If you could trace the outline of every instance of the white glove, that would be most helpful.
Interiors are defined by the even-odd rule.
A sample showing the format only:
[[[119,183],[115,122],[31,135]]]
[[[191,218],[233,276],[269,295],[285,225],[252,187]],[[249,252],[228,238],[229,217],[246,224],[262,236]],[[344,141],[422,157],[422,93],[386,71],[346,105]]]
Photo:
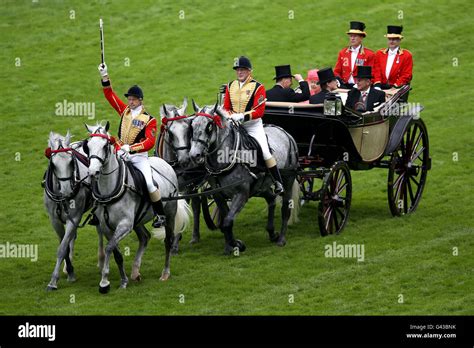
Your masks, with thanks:
[[[128,153],[130,152],[130,145],[126,144],[125,144],[121,146],[120,150],[122,150]]]
[[[381,88],[377,86],[378,87],[374,87],[374,89],[381,91],[383,90]]]
[[[102,64],[99,64],[98,69],[101,76],[104,77],[108,75],[107,66],[104,62],[104,64],[100,63]]]
[[[336,80],[337,84],[337,88],[340,88],[341,86],[340,82],[337,78]]]
[[[123,159],[125,161],[129,161],[130,159],[130,153],[126,151],[125,151],[122,149],[120,149],[117,153],[117,155]]]
[[[242,113],[235,113],[231,115],[231,117],[234,121],[238,122],[242,122],[244,119],[244,114]]]

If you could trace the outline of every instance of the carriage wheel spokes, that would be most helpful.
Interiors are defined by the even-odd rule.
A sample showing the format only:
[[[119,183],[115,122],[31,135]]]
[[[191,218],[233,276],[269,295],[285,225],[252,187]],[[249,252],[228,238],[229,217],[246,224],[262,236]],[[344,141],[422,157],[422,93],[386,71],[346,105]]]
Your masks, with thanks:
[[[425,125],[421,119],[411,121],[403,136],[399,147],[392,155],[388,178],[388,200],[391,213],[395,216],[399,216],[413,212],[416,208],[420,200],[425,185],[427,172],[430,168],[428,136]]]
[[[325,236],[329,234],[339,234],[342,230],[347,222],[350,208],[352,188],[351,177],[349,168],[345,162],[339,161],[334,164],[323,180],[323,186],[321,190],[321,198],[318,209],[318,221],[321,235]]]

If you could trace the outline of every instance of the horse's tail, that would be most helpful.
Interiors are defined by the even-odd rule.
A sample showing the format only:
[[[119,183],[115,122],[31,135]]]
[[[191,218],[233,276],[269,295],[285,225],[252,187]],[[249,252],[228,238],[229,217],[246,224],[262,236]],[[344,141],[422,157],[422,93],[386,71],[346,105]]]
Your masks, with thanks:
[[[290,217],[288,222],[290,226],[291,225],[299,222],[299,214],[301,206],[300,203],[300,187],[298,181],[295,179],[292,186],[292,193],[291,197],[290,206],[292,209],[289,211],[291,212]]]
[[[175,218],[174,231],[174,235],[176,235],[185,231],[189,224],[190,219],[191,215],[191,209],[189,205],[185,200],[181,199],[177,201],[177,210]]]

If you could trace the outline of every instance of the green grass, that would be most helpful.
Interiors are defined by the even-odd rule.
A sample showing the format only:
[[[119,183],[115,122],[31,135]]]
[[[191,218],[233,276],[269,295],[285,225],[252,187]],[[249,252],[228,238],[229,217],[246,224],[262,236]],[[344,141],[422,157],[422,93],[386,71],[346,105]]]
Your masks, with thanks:
[[[36,263],[25,259],[0,259],[0,314],[45,314],[190,315],[199,314],[262,315],[266,314],[315,315],[403,315],[474,314],[472,194],[473,150],[472,72],[474,68],[472,31],[474,11],[469,1],[403,1],[321,2],[255,1],[239,4],[233,1],[175,2],[131,1],[8,1],[0,0],[1,69],[0,73],[4,106],[1,110],[0,180],[0,242],[39,244],[39,259]],[[144,88],[146,106],[156,116],[161,103],[179,103],[184,96],[193,97],[201,104],[214,102],[219,85],[233,78],[231,66],[234,57],[244,53],[252,59],[256,78],[271,88],[275,65],[290,63],[294,72],[305,74],[309,68],[333,65],[339,49],[346,44],[345,31],[350,20],[361,19],[368,25],[367,47],[378,49],[385,45],[384,33],[387,24],[403,23],[405,39],[402,45],[413,53],[415,62],[413,88],[409,99],[426,106],[422,116],[428,126],[433,164],[421,203],[415,214],[401,218],[391,218],[386,199],[387,173],[383,170],[353,173],[353,199],[349,224],[341,235],[321,238],[317,228],[317,212],[315,203],[303,206],[300,223],[290,227],[287,247],[279,248],[268,242],[265,230],[265,204],[260,198],[251,200],[235,223],[236,235],[247,243],[248,250],[239,257],[223,257],[223,239],[221,233],[209,231],[202,225],[202,242],[189,247],[190,232],[183,238],[181,254],[172,259],[172,278],[165,284],[158,280],[164,261],[163,244],[153,239],[144,257],[141,284],[132,283],[126,291],[118,290],[119,278],[115,263],[111,263],[112,290],[106,297],[98,293],[99,274],[96,264],[97,237],[94,228],[87,227],[79,232],[75,255],[76,283],[69,284],[62,275],[57,292],[47,293],[45,289],[54,266],[57,240],[43,207],[40,183],[47,162],[43,156],[49,130],[65,133],[68,128],[79,139],[85,136],[84,122],[93,123],[85,117],[59,117],[54,115],[55,103],[64,101],[95,102],[97,120],[109,119],[115,131],[119,120],[102,96],[97,67],[99,62],[98,17],[105,19],[106,58],[115,90],[121,93],[136,82]],[[324,246],[334,241],[343,244],[365,244],[365,260],[324,258]],[[129,246],[132,254],[125,259],[129,271],[137,244],[135,236],[129,236],[121,243],[122,249]],[[288,20],[289,10],[294,11],[295,20]],[[15,57],[21,58],[21,67],[15,67]],[[185,304],[179,303],[179,294],[185,294]],[[403,22],[397,19],[399,9],[403,11]],[[75,20],[69,19],[70,10],[75,10]],[[130,59],[131,67],[123,66],[126,57]],[[459,249],[459,256],[452,256],[454,246]],[[459,66],[452,67],[453,58],[458,58]],[[296,298],[292,305],[288,301],[290,293]],[[184,10],[185,19],[179,19],[179,10]],[[14,161],[18,151],[22,161]],[[453,161],[453,153],[457,153],[459,161]],[[397,303],[401,293],[405,303]]]

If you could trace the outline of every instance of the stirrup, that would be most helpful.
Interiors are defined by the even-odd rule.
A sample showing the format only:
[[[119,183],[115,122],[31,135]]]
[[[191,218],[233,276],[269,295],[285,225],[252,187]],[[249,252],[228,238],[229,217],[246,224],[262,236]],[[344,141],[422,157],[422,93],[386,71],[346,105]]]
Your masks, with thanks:
[[[153,227],[155,228],[159,228],[164,227],[162,226],[166,224],[166,217],[163,215],[155,215],[154,220],[152,224]]]
[[[284,188],[281,182],[277,181],[275,181],[274,184],[274,194],[277,195],[282,195],[284,192]]]

